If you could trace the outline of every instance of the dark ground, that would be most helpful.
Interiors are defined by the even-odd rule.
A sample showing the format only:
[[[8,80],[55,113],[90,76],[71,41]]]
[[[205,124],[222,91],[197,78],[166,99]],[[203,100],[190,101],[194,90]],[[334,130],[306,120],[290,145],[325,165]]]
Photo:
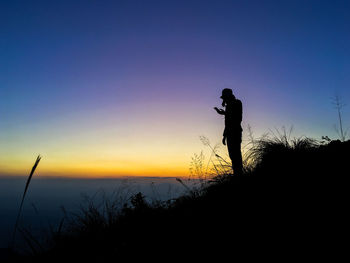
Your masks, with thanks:
[[[135,195],[130,205],[114,216],[102,218],[98,212],[90,210],[73,226],[53,238],[50,249],[42,251],[35,255],[23,257],[12,257],[16,261],[53,262],[69,261],[84,262],[97,262],[147,260],[158,260],[167,261],[173,259],[205,258],[214,257],[218,259],[227,255],[230,259],[289,260],[311,260],[320,259],[333,261],[342,256],[346,246],[349,202],[348,183],[350,142],[333,141],[326,145],[314,145],[310,142],[296,144],[291,147],[277,143],[263,146],[257,157],[254,169],[247,172],[245,176],[239,177],[228,175],[217,177],[215,181],[206,185],[203,189],[190,192],[170,203],[150,204],[146,202],[141,194]]]

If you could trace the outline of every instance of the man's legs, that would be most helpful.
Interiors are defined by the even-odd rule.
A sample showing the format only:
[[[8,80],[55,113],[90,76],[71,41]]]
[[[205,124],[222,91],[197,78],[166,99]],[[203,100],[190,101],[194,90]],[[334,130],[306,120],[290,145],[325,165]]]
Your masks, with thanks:
[[[232,163],[232,167],[235,175],[237,176],[242,175],[243,166],[242,162],[241,145],[241,136],[228,136],[227,139],[227,143],[229,155]]]

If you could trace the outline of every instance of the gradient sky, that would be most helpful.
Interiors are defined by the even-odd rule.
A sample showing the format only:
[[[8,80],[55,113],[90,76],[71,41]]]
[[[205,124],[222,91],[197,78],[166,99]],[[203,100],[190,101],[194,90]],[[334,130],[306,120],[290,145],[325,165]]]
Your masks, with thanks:
[[[146,175],[163,176],[187,175],[192,155],[206,149],[199,140],[200,135],[206,135],[213,144],[220,142],[224,123],[212,108],[220,105],[220,93],[223,88],[232,88],[237,97],[243,101],[244,113],[244,127],[250,124],[256,136],[277,128],[294,126],[294,136],[304,135],[319,139],[322,135],[337,138],[333,126],[337,121],[337,114],[331,103],[331,97],[337,94],[350,104],[350,1],[281,1],[190,1],[150,1],[72,1],[12,1],[0,1],[0,174],[26,174],[39,152],[43,157],[38,172],[43,175],[90,176]],[[344,127],[350,127],[350,106],[343,109]]]

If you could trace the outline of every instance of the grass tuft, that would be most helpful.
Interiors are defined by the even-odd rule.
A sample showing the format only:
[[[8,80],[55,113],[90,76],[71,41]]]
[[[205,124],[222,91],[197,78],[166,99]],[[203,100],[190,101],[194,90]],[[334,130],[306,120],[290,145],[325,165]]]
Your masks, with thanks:
[[[23,206],[24,200],[28,189],[33,175],[41,159],[41,157],[39,154],[33,166],[26,183],[23,194],[20,206],[18,212],[15,224],[14,229],[12,240],[10,248],[12,249],[14,248],[16,232],[18,227],[19,222],[21,213]]]

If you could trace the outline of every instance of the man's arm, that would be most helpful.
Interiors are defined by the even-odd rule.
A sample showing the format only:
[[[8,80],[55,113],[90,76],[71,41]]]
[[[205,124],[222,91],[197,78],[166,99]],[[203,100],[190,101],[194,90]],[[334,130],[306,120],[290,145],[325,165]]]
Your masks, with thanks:
[[[237,100],[238,104],[236,105],[238,105],[237,109],[237,113],[239,117],[240,122],[242,121],[243,113],[243,109],[242,102],[239,100]]]
[[[214,108],[218,114],[223,115],[225,115],[225,111],[223,109],[219,109],[216,107],[214,107]]]
[[[227,137],[225,136],[224,135],[222,141],[223,145],[227,145],[226,144]]]

